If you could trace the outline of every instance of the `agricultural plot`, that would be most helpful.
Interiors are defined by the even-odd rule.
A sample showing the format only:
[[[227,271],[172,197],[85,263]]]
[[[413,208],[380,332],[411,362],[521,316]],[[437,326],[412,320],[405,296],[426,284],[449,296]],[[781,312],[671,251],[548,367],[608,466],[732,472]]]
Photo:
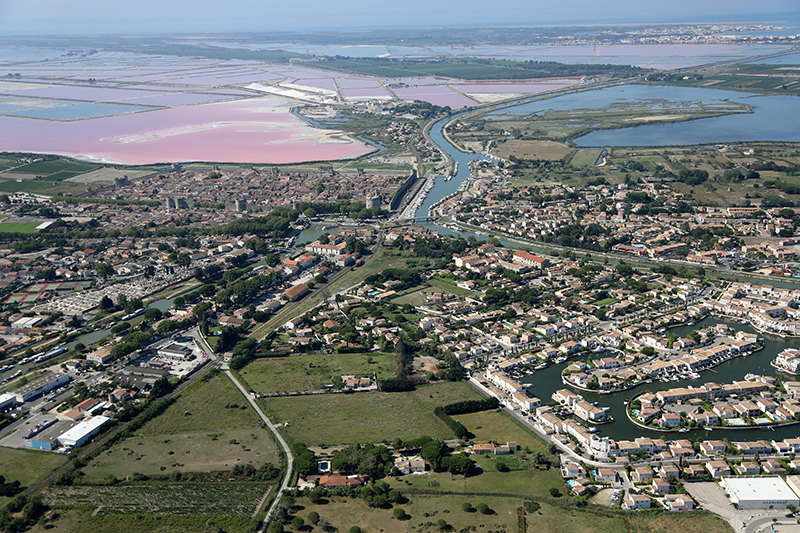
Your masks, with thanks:
[[[437,290],[446,293],[453,294],[459,296],[474,297],[481,293],[479,292],[473,291],[459,287],[451,281],[439,278],[433,278],[427,281],[427,284]]]
[[[717,89],[729,89],[771,94],[778,94],[795,95],[800,94],[800,84],[797,79],[797,69],[792,67],[764,64],[758,64],[746,65],[732,65],[719,68],[714,74],[707,75],[700,79],[682,80],[672,80],[665,83],[683,86],[711,87]]]
[[[493,441],[503,443],[511,441],[516,442],[519,447],[533,451],[545,451],[545,446],[542,440],[527,430],[502,410],[493,410],[454,416],[452,418],[463,424],[471,432],[475,435],[473,442],[482,443]]]
[[[391,376],[395,371],[394,354],[359,354],[305,355],[287,357],[258,359],[250,363],[241,374],[254,391],[262,393],[297,391],[320,391],[325,385],[333,384],[333,378],[345,374],[369,375],[376,374],[379,379]]]
[[[96,515],[143,514],[160,516],[177,515],[208,515],[251,516],[257,511],[257,507],[266,489],[266,485],[262,483],[232,483],[155,483],[109,486],[79,486],[63,487],[55,486],[44,489],[43,496],[48,505],[62,505],[75,506],[84,505],[98,507]]]
[[[425,294],[425,289],[420,289],[391,300],[394,303],[401,306],[407,303],[415,307],[425,305],[427,301]],[[435,292],[433,291],[426,291],[429,292]]]
[[[93,459],[85,468],[84,472],[90,478],[101,478],[113,475],[123,479],[137,473],[148,475],[176,472],[202,472],[231,470],[236,464],[251,464],[257,468],[266,462],[279,466],[276,444],[263,428],[249,404],[225,375],[218,375],[205,382],[200,380],[181,394],[177,401],[161,415],[152,420],[133,435]]]
[[[0,454],[0,472],[5,478],[7,482],[19,481],[23,487],[30,486],[63,463],[67,460],[63,455],[23,449],[11,448],[3,448]],[[4,504],[5,498],[0,498],[0,505]]]
[[[452,432],[432,413],[436,406],[479,397],[466,383],[443,383],[423,386],[412,392],[404,393],[387,393],[377,392],[346,394],[333,394],[263,399],[259,400],[260,407],[276,422],[289,424],[282,430],[290,439],[310,446],[387,441],[397,438],[410,439],[425,435],[444,439],[453,438]]]
[[[395,533],[411,531],[422,533],[445,531],[510,531],[518,531],[518,511],[525,503],[522,498],[504,497],[485,497],[450,495],[435,496],[409,494],[406,502],[396,506],[402,508],[407,514],[406,518],[399,520],[392,518],[393,509],[368,508],[361,499],[331,498],[324,504],[313,504],[305,499],[297,499],[298,508],[293,515],[303,517],[312,511],[317,513],[331,524],[336,531],[347,531],[356,525],[366,532],[381,530],[385,533]],[[643,514],[639,517],[632,514],[621,514],[597,513],[590,509],[580,509],[572,507],[562,507],[543,503],[535,505],[535,510],[525,512],[526,532],[532,533],[544,531],[560,533],[628,533],[638,531],[653,533],[700,533],[706,531],[716,533],[726,533],[732,531],[724,521],[709,513],[695,513],[687,514],[671,513]],[[484,503],[489,507],[486,514],[477,512],[476,507]],[[447,526],[441,529],[437,523],[443,519]],[[464,505],[468,503],[471,509],[464,511]]]
[[[59,517],[55,520],[41,525],[37,524],[27,531],[31,533],[84,533],[88,531],[95,533],[195,533],[208,530],[212,531],[221,530],[227,533],[253,533],[253,519],[248,517],[214,516],[203,515],[199,516],[154,516],[136,515],[92,516],[92,510],[87,511],[82,508],[59,509]]]
[[[481,471],[477,474],[466,477],[460,476],[452,476],[448,473],[441,473],[429,472],[424,475],[405,476],[398,481],[391,479],[386,480],[395,488],[413,488],[427,490],[438,490],[446,492],[462,492],[501,493],[550,498],[549,489],[554,487],[560,490],[564,488],[564,481],[558,469],[554,468],[545,471],[531,470],[513,470],[506,472],[497,472],[492,465],[492,470]],[[478,458],[479,463],[488,462],[489,458]]]
[[[517,140],[515,139],[506,141],[498,145],[498,148],[495,150],[500,157],[508,158],[512,155],[519,158],[526,159],[559,160],[567,156],[573,152],[573,149],[564,144],[551,141],[539,141]]]
[[[581,149],[576,152],[570,161],[571,166],[578,167],[593,166],[598,160],[602,152],[598,149]]]
[[[181,394],[177,401],[162,415],[152,420],[139,431],[136,435],[165,435],[195,432],[217,432],[227,430],[251,429],[260,428],[261,424],[256,415],[238,390],[225,375],[220,374],[212,378],[208,382],[198,381]],[[248,405],[246,409],[225,407],[225,404]]]
[[[19,181],[15,179],[7,179],[0,172],[0,191],[8,193],[23,192],[53,195],[61,192],[67,195],[80,193],[86,191],[86,187],[82,185],[72,185],[62,182],[45,179],[30,179]]]
[[[261,429],[243,429],[212,433],[194,432],[165,435],[137,435],[127,439],[96,457],[82,470],[88,478],[101,478],[113,475],[124,479],[136,473],[147,475],[168,474],[172,472],[201,472],[228,471],[238,464],[251,464],[257,469],[267,461],[278,467],[280,463],[276,446],[270,435]]]
[[[66,179],[67,174],[73,176],[85,173],[99,168],[99,166],[91,164],[60,159],[51,160],[32,163],[15,168],[14,172],[40,175],[48,178],[57,173],[63,173]]]

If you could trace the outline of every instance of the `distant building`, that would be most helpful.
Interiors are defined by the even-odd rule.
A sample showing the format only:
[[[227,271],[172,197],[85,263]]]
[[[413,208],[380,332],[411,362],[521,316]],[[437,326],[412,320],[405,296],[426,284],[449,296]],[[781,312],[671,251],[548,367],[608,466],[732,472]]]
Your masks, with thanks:
[[[304,296],[309,292],[308,286],[304,284],[297,284],[288,289],[282,293],[282,296],[286,298],[289,301],[296,301],[300,299]]]
[[[732,503],[736,504],[739,509],[784,509],[791,505],[796,506],[800,505],[800,501],[787,482],[778,476],[737,476],[733,477],[722,476],[720,483]]]
[[[56,388],[69,382],[71,378],[67,373],[48,372],[44,375],[30,382],[14,391],[17,403],[23,403],[47,393]]]

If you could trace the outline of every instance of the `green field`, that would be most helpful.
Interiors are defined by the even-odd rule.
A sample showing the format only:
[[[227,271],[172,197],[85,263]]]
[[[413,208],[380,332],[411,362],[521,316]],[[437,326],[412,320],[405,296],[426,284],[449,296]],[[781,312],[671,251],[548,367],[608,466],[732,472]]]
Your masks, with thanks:
[[[182,392],[177,401],[162,414],[149,422],[138,431],[136,435],[163,435],[199,432],[216,432],[226,430],[252,429],[261,428],[261,422],[240,392],[224,374],[219,374],[207,382],[199,381]],[[227,403],[248,404],[246,409],[224,408]]]
[[[36,229],[42,222],[29,222],[15,223],[11,223],[0,223],[0,233],[33,233]]]
[[[508,497],[486,497],[449,495],[437,496],[409,494],[406,502],[397,505],[409,515],[404,521],[392,518],[392,509],[369,508],[362,500],[334,497],[316,505],[305,499],[298,499],[293,516],[304,518],[313,510],[330,522],[337,532],[346,532],[353,526],[358,526],[366,533],[404,533],[411,530],[420,533],[433,533],[441,531],[437,525],[438,519],[446,520],[447,531],[460,532],[468,531],[489,532],[518,532],[518,509],[524,505],[524,499]],[[691,513],[623,514],[614,514],[570,507],[563,507],[542,503],[537,511],[526,513],[526,533],[634,533],[727,533],[732,531],[729,525],[714,515],[704,512]],[[462,505],[468,502],[474,507],[484,502],[492,512],[486,514],[464,511]]]
[[[552,141],[536,140],[517,140],[516,139],[506,141],[499,145],[496,151],[502,158],[508,158],[512,155],[519,158],[528,159],[559,160],[567,156],[573,152],[573,149],[564,144]]]
[[[83,508],[60,509],[58,518],[43,525],[37,524],[27,531],[32,533],[193,533],[222,530],[227,533],[253,533],[253,520],[248,517],[214,516],[205,515],[197,516],[148,516],[142,515],[92,516],[93,509],[87,510]]]
[[[452,476],[448,473],[442,473],[428,472],[424,475],[404,476],[398,481],[387,479],[393,487],[462,492],[498,493],[497,492],[549,498],[549,489],[554,487],[564,492],[564,481],[558,468],[543,471],[521,470],[512,470],[508,472],[500,472],[489,470],[465,478],[461,476]],[[478,457],[478,465],[495,460],[485,457]],[[432,487],[431,482],[437,484]]]
[[[255,392],[262,393],[304,391],[317,391],[332,383],[333,377],[345,374],[377,374],[379,379],[392,376],[395,370],[394,354],[359,354],[303,355],[275,358],[259,358],[250,363],[240,374]]]
[[[522,426],[508,414],[501,410],[493,410],[454,416],[452,417],[466,426],[475,436],[472,440],[476,443],[496,442],[503,443],[510,441],[516,442],[520,448],[528,448],[532,451],[545,451],[545,446],[542,440]]]
[[[434,292],[429,290],[427,291],[423,288],[411,292],[396,298],[392,299],[391,301],[396,304],[401,306],[407,303],[416,307],[424,305],[427,303],[425,292]]]
[[[800,95],[800,85],[796,76],[797,68],[784,65],[768,64],[739,64],[720,67],[716,69],[712,69],[700,79],[682,80],[672,80],[665,83],[673,85],[704,87],[719,89],[738,90],[760,93],[788,95]]]
[[[168,516],[172,515],[208,515],[251,516],[257,511],[256,507],[269,486],[264,483],[227,482],[229,483],[139,483],[127,485],[105,486],[52,486],[43,491],[44,500],[50,505],[90,505],[99,507],[97,515],[139,514]]]
[[[570,161],[571,167],[594,166],[602,152],[601,150],[582,149],[577,151]]]
[[[61,173],[65,175],[62,179],[88,172],[98,169],[101,166],[92,164],[62,159],[56,159],[54,160],[44,161],[26,164],[16,168],[13,172],[40,175],[50,178],[50,176],[57,173]]]
[[[203,432],[135,436],[128,438],[96,457],[82,470],[88,478],[102,478],[112,475],[122,479],[137,473],[147,475],[168,474],[174,471],[183,472],[206,472],[231,470],[236,464],[251,464],[256,468],[267,462],[280,467],[276,446],[270,434],[260,429],[235,429],[211,433]]]
[[[459,287],[454,283],[448,280],[437,278],[432,278],[427,281],[428,285],[446,293],[453,294],[458,296],[475,297],[481,294],[479,291],[472,291]]]
[[[7,193],[24,192],[50,195],[54,195],[60,192],[66,195],[73,195],[85,192],[88,188],[84,185],[45,179],[43,180],[36,180],[32,179],[20,181],[4,178],[0,173],[0,191]]]
[[[0,452],[0,473],[5,477],[6,481],[19,481],[23,487],[31,486],[53,470],[66,462],[66,457],[60,454],[22,449],[4,448]],[[4,505],[6,498],[0,498],[0,506]]]
[[[112,475],[123,479],[135,473],[149,475],[177,472],[202,472],[230,470],[234,465],[249,463],[257,468],[266,462],[281,466],[276,446],[270,434],[263,429],[255,413],[243,396],[223,373],[206,382],[201,380],[189,387],[167,411],[149,422],[135,434],[97,456],[85,467],[84,472],[90,478]],[[225,404],[234,404],[247,407],[226,408]]]
[[[258,400],[261,407],[274,422],[281,423],[288,422],[288,427],[281,429],[291,440],[311,446],[390,441],[398,437],[404,440],[426,435],[444,439],[454,438],[453,433],[432,412],[436,406],[466,399],[481,398],[478,394],[464,382],[452,383],[440,383],[421,386],[414,391],[406,393],[393,393],[371,392],[348,394],[331,394],[263,399]]]

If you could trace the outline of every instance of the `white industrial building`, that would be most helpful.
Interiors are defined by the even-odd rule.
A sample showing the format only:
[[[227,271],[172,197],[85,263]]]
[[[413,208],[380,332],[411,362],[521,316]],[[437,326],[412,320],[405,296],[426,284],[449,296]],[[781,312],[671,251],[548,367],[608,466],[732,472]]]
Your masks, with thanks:
[[[738,476],[732,477],[722,476],[720,484],[732,502],[737,505],[739,509],[785,509],[790,505],[799,506],[800,502],[798,496],[780,476]]]
[[[9,408],[14,408],[17,402],[17,398],[15,394],[5,393],[7,394],[0,394],[0,412],[2,412]]]
[[[48,372],[44,375],[30,382],[14,391],[17,403],[23,403],[47,393],[56,388],[69,382],[71,378],[67,373]]]
[[[169,344],[171,345],[161,347],[157,350],[157,354],[162,357],[180,360],[187,360],[193,355],[193,351],[189,347],[175,343]]]
[[[57,440],[59,445],[67,447],[79,447],[89,441],[110,418],[103,416],[96,416],[80,423],[66,432],[58,436]]]

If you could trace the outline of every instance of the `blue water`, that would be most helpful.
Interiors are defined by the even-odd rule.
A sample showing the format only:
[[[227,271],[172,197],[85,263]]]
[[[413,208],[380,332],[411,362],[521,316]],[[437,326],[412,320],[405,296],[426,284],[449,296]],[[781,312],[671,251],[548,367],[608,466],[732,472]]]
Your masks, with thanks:
[[[792,54],[789,54],[782,56],[754,61],[752,63],[761,64],[769,64],[792,65],[800,65],[800,52]]]
[[[0,97],[0,113],[13,116],[65,121],[116,115],[141,110],[153,109],[150,107],[100,103],[82,103],[59,100],[49,100],[19,97]],[[36,107],[37,104],[45,103],[51,107]]]
[[[800,141],[800,97],[779,95],[767,96],[724,90],[686,87],[639,85],[633,84],[576,93],[521,105],[491,113],[490,117],[497,119],[505,117],[542,113],[548,110],[593,109],[604,109],[616,103],[645,103],[655,112],[662,110],[671,114],[680,112],[674,109],[680,105],[692,106],[700,103],[724,106],[730,102],[742,103],[754,107],[753,113],[741,113],[720,117],[665,124],[644,124],[634,127],[615,130],[596,131],[575,140],[576,145],[583,147],[596,146],[663,146],[745,141]]]
[[[456,191],[458,187],[470,174],[469,167],[469,162],[487,159],[483,156],[475,154],[468,154],[457,151],[445,139],[442,133],[442,128],[444,124],[452,120],[454,117],[447,117],[440,120],[433,125],[430,131],[430,137],[434,142],[448,152],[453,159],[458,163],[458,169],[456,174],[450,181],[444,182],[444,175],[438,178],[435,186],[430,192],[426,199],[416,212],[417,217],[427,216],[429,207],[446,196]]]

